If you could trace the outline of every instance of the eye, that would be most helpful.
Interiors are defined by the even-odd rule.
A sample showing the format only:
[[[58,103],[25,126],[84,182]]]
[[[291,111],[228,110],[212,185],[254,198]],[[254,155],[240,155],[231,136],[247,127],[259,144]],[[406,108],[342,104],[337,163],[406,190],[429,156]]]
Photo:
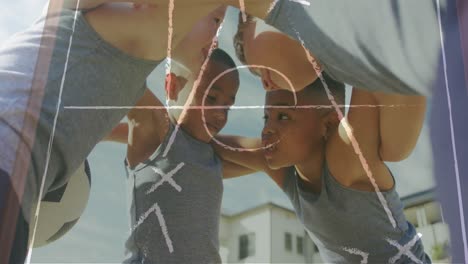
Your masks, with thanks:
[[[281,113],[278,114],[278,119],[281,120],[290,120],[290,118],[287,114]]]
[[[264,114],[263,119],[265,123],[268,119],[270,117],[266,114]]]
[[[212,19],[214,20],[216,24],[220,24],[221,20],[220,18],[216,18]]]
[[[207,98],[209,102],[216,102],[216,97],[211,95],[207,95]]]

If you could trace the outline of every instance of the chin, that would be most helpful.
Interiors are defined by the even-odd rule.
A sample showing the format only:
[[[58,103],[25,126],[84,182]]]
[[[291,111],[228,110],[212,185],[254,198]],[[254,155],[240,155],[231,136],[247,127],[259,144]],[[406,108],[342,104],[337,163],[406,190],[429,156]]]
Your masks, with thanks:
[[[267,164],[269,168],[275,170],[280,169],[286,167],[288,167],[289,166],[285,163],[277,161],[273,159],[267,159]]]

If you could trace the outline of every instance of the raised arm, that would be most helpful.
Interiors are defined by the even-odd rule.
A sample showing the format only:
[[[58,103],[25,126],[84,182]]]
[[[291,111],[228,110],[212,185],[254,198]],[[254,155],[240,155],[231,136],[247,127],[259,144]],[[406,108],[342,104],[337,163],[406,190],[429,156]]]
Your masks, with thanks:
[[[255,16],[259,18],[264,19],[267,15],[270,8],[273,4],[275,0],[243,0],[245,7],[245,11],[251,15]],[[214,8],[220,5],[227,5],[235,7],[241,9],[241,0],[174,0],[179,7],[190,6],[194,7],[203,5],[204,6],[211,6]],[[165,6],[169,4],[169,0],[130,0],[131,2],[145,4],[163,5]]]
[[[283,169],[277,170],[273,170],[269,168],[261,150],[252,151],[252,149],[259,149],[261,146],[261,140],[257,138],[252,138],[224,135],[218,135],[216,138],[224,144],[232,148],[243,149],[246,151],[238,151],[229,149],[214,142],[212,144],[216,152],[225,161],[232,163],[228,165],[231,170],[230,174],[238,176],[243,175],[242,172],[250,171],[249,173],[260,171],[262,171],[269,175],[275,183],[282,188],[285,175],[285,171]]]
[[[377,103],[384,106],[379,108],[379,124],[380,140],[379,153],[383,161],[400,161],[406,159],[412,152],[417,142],[424,122],[426,110],[426,98],[422,96],[407,96],[395,94],[373,93]]]
[[[346,117],[341,123],[337,134],[333,135],[327,144],[327,160],[330,166],[330,170],[340,183],[358,189],[373,190],[368,178],[369,169],[380,190],[389,190],[394,184],[393,179],[384,162],[385,161],[397,161],[403,159],[411,152],[415,145],[421,128],[424,116],[424,101],[419,98],[407,98],[396,95],[378,94],[359,89],[353,89],[351,100],[351,107]],[[352,138],[348,134],[349,130],[345,126],[345,120],[351,128]],[[395,107],[401,104],[406,106]]]
[[[145,160],[157,149],[164,139],[169,129],[169,119],[168,114],[164,106],[154,94],[148,89],[146,89],[145,93],[132,110],[127,114],[129,125],[129,132],[127,154],[127,158],[130,166],[133,166]]]
[[[73,9],[84,10],[95,8],[101,5],[106,3],[121,2],[133,2],[130,0],[63,0],[63,8]]]
[[[109,141],[126,144],[128,143],[128,136],[129,128],[128,123],[121,123],[117,125],[102,141]]]
[[[222,160],[223,170],[223,178],[226,179],[238,177],[243,176],[254,173],[257,171],[246,167],[226,160]]]

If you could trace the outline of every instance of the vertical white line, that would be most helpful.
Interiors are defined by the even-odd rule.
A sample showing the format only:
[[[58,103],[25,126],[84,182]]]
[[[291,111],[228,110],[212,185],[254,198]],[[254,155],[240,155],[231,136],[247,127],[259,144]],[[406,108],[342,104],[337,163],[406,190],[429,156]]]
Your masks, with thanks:
[[[243,22],[245,23],[247,19],[247,17],[245,9],[245,0],[239,0],[240,12],[241,10]]]
[[[350,125],[344,117],[343,113],[336,102],[322,74],[322,70],[320,66],[315,59],[311,55],[308,50],[305,46],[305,43],[297,30],[293,28],[304,50],[309,61],[313,67],[316,74],[322,83],[324,87],[328,97],[332,104],[338,116],[342,123],[346,133],[350,140],[353,148],[359,159],[362,166],[365,171],[368,178],[374,188],[376,194],[381,204],[385,211],[390,222],[395,229],[396,227],[396,222],[385,198],[379,188],[376,182],[372,172],[366,159],[363,154],[359,144],[353,133]]]
[[[63,90],[67,72],[69,58],[70,56],[72,43],[76,25],[77,18],[79,11],[75,11],[74,19],[72,28],[72,32],[70,36],[68,49],[65,63],[64,68],[64,72],[62,76],[59,93],[58,101],[51,135],[50,136],[46,157],[46,161],[45,168],[43,175],[40,189],[35,213],[32,220],[33,221],[32,236],[30,244],[28,248],[26,263],[30,264],[32,253],[32,248],[34,243],[36,232],[41,203],[41,198],[43,194],[45,185],[45,180],[47,175],[50,159],[55,132],[59,113],[62,102],[62,98]],[[81,0],[77,0],[76,10],[78,8]]]
[[[451,98],[447,74],[447,68],[445,48],[443,36],[443,32],[441,18],[440,6],[440,2],[441,1],[437,0],[437,9],[439,26],[439,30],[441,43],[443,64],[444,70],[445,85],[446,89],[447,99],[449,114],[450,128],[452,148],[454,159],[454,166],[456,178],[457,189],[458,203],[460,215],[460,221],[462,232],[462,236],[464,251],[464,255],[465,263],[468,263],[468,251],[466,233],[465,220],[463,208],[463,201],[461,191],[461,185],[460,180],[458,163],[458,159],[455,140],[453,118],[452,111]]]
[[[166,70],[166,75],[170,74],[171,70],[172,62],[172,48],[173,28],[173,15],[175,6],[174,5],[174,0],[170,0],[169,2],[168,13],[168,42],[167,51]]]

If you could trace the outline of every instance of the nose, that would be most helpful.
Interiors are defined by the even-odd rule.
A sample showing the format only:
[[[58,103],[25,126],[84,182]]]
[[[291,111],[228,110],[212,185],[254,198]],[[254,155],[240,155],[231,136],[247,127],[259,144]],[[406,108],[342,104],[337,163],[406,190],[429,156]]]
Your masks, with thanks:
[[[267,121],[265,124],[263,129],[262,130],[262,135],[261,133],[262,141],[270,141],[273,136],[275,132],[275,131],[270,123]]]

